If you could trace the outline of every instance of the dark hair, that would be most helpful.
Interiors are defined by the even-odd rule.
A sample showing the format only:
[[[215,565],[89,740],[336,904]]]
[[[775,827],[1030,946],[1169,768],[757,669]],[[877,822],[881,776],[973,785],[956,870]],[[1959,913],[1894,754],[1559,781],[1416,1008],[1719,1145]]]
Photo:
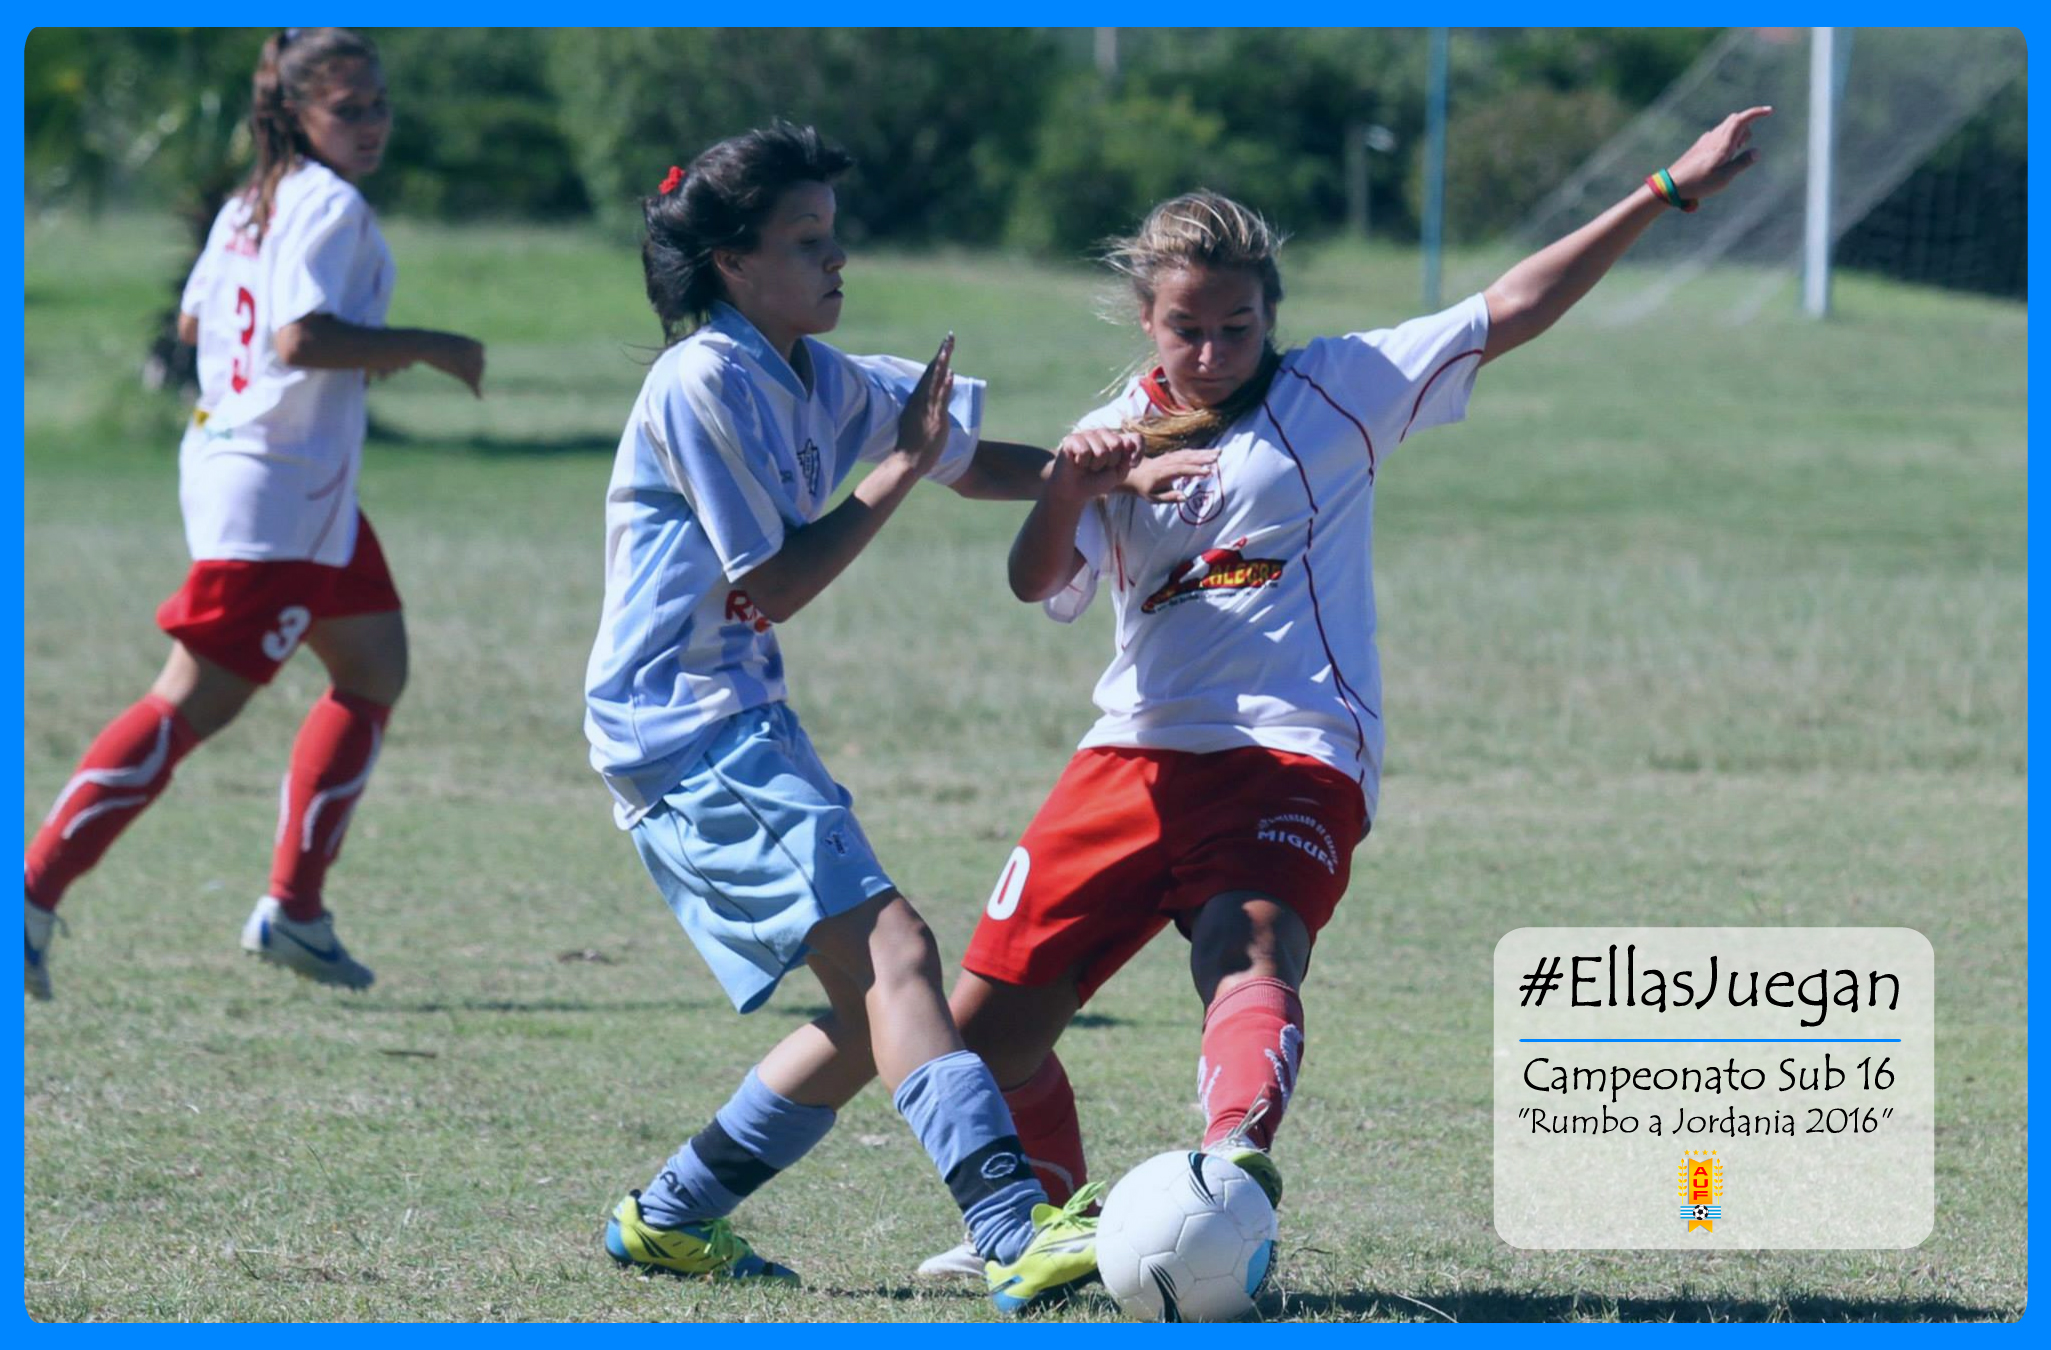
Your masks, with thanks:
[[[779,122],[713,144],[692,161],[680,184],[643,200],[645,231],[642,252],[647,296],[663,326],[665,340],[674,343],[704,322],[724,290],[713,257],[715,249],[749,253],[759,245],[759,231],[788,187],[809,182],[830,183],[854,164],[852,157],[811,128]]]
[[[357,59],[378,62],[375,44],[348,29],[328,27],[286,28],[265,41],[253,79],[250,129],[257,159],[243,191],[250,200],[255,234],[260,241],[270,221],[277,185],[310,149],[298,120],[287,103],[307,101],[319,88],[326,69],[343,60]]]

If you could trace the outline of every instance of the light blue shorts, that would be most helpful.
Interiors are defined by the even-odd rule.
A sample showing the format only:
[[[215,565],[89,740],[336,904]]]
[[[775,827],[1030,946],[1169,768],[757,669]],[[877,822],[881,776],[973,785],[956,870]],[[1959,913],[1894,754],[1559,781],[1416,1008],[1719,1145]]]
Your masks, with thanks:
[[[779,703],[738,713],[723,722],[705,751],[673,789],[630,830],[637,850],[668,904],[740,1013],[751,1012],[768,999],[783,975],[805,961],[807,935],[816,923],[894,889],[852,811],[852,795],[826,771],[794,713]]]

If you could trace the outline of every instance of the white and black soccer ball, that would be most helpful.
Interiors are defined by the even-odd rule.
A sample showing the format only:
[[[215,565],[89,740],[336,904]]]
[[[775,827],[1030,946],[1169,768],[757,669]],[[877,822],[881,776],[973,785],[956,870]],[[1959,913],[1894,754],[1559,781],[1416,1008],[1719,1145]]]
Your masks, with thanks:
[[[1231,1321],[1249,1315],[1267,1275],[1277,1230],[1274,1209],[1257,1183],[1235,1163],[1196,1151],[1175,1151],[1156,1155],[1127,1172],[1110,1191],[1100,1214],[1097,1253],[1102,1281],[1127,1315],[1139,1320],[1177,1322]]]

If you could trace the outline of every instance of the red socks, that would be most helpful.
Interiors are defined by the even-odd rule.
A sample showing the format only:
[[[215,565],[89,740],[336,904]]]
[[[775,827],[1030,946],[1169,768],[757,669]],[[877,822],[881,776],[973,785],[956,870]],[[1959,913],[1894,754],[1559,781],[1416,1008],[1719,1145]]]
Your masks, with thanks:
[[[106,725],[87,751],[31,843],[24,860],[26,897],[43,908],[54,910],[69,884],[96,864],[121,831],[169,785],[175,765],[200,742],[177,708],[151,693]]]
[[[1206,1150],[1241,1129],[1259,1149],[1269,1149],[1295,1086],[1303,1050],[1303,1008],[1297,993],[1281,980],[1261,978],[1243,982],[1213,1000],[1206,1013],[1198,1072],[1198,1100],[1208,1119],[1203,1141]]]
[[[1050,1053],[1037,1071],[1023,1084],[1002,1092],[1022,1148],[1051,1203],[1062,1206],[1087,1180],[1084,1153],[1074,1095],[1059,1059]]]
[[[1303,1010],[1298,994],[1284,982],[1271,979],[1244,981],[1213,1001],[1205,1017],[1199,1071],[1199,1098],[1208,1119],[1203,1146],[1209,1148],[1241,1129],[1262,1149],[1269,1148],[1295,1085],[1303,1048]],[[1053,1204],[1062,1204],[1088,1180],[1074,1094],[1059,1059],[1051,1054],[1027,1081],[1003,1093],[1024,1152]]]
[[[290,769],[281,787],[279,824],[269,894],[279,901],[287,917],[304,922],[318,918],[323,911],[322,890],[325,874],[338,852],[349,821],[377,757],[391,708],[331,688],[315,703],[302,724],[293,747]]]

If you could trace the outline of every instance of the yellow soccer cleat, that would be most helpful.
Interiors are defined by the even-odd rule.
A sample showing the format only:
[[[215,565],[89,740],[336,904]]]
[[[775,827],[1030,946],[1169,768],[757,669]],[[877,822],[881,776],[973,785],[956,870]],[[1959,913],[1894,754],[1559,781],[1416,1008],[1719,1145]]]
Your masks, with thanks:
[[[1081,1188],[1061,1207],[1045,1204],[1035,1206],[1032,1217],[1035,1232],[1032,1241],[1014,1262],[987,1261],[985,1268],[991,1300],[1000,1311],[1018,1313],[1038,1300],[1049,1299],[1086,1283],[1097,1277],[1096,1248],[1097,1219],[1084,1213],[1101,1200],[1106,1188],[1096,1181]]]
[[[1234,1136],[1222,1141],[1217,1146],[1205,1151],[1210,1155],[1234,1164],[1249,1175],[1266,1195],[1272,1207],[1278,1209],[1283,1195],[1283,1181],[1281,1171],[1271,1156],[1242,1137]]]
[[[674,1228],[657,1228],[645,1222],[638,1203],[640,1191],[634,1191],[621,1201],[606,1229],[604,1247],[616,1262],[649,1271],[719,1279],[770,1279],[796,1283],[799,1277],[789,1268],[759,1258],[747,1241],[734,1233],[725,1217]]]

